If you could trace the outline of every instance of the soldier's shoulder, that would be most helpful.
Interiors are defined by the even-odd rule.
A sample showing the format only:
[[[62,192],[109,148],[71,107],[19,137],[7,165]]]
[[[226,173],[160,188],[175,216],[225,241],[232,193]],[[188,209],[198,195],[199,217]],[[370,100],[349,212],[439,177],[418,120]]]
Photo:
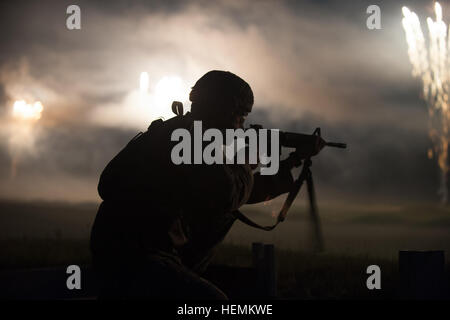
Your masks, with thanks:
[[[172,131],[178,128],[187,128],[192,121],[190,116],[188,113],[187,115],[181,116],[176,116],[166,120],[161,119],[157,119],[152,122],[148,128],[148,131],[163,131],[167,132],[168,131]]]

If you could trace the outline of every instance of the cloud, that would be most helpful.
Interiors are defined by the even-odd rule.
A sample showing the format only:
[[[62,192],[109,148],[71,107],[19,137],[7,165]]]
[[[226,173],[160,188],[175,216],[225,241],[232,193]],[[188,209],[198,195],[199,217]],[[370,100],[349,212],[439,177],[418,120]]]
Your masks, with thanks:
[[[0,117],[4,117],[7,111],[7,103],[9,102],[9,98],[6,92],[4,84],[0,82]]]
[[[185,2],[172,5],[150,5],[138,1],[128,6],[123,2],[105,8],[99,3],[82,2],[83,25],[80,31],[69,31],[55,19],[61,15],[62,5],[51,6],[44,12],[38,11],[36,18],[49,20],[49,25],[34,29],[34,23],[22,20],[16,37],[29,41],[21,41],[22,51],[17,42],[12,40],[17,55],[27,60],[32,75],[44,75],[39,82],[71,100],[82,97],[90,110],[111,106],[108,96],[117,104],[123,104],[132,90],[137,89],[140,71],[148,71],[153,85],[166,74],[180,74],[188,87],[209,69],[223,69],[233,71],[247,79],[255,91],[256,103],[261,106],[274,105],[299,117],[304,112],[322,113],[330,120],[361,121],[374,119],[373,109],[388,109],[383,100],[379,99],[378,92],[400,84],[410,87],[414,82],[411,77],[401,28],[390,28],[393,32],[369,32],[364,26],[357,26],[349,19],[343,19],[343,11],[349,9],[349,4],[343,5],[340,11],[326,10],[323,6],[305,2],[295,6],[277,2],[262,2],[256,7],[250,2],[231,3],[224,1],[212,4],[208,2]],[[364,3],[350,10],[359,19],[356,10],[364,9]],[[50,39],[58,39],[53,44]]]
[[[7,143],[0,144],[0,197],[12,197],[26,199],[34,199],[39,198],[65,200],[98,200],[96,186],[101,172],[112,157],[119,152],[132,137],[136,135],[136,131],[121,130],[80,124],[66,124],[66,126],[41,128],[36,143],[36,148],[33,153],[26,153],[18,159],[16,176],[11,179],[11,158],[8,151]]]

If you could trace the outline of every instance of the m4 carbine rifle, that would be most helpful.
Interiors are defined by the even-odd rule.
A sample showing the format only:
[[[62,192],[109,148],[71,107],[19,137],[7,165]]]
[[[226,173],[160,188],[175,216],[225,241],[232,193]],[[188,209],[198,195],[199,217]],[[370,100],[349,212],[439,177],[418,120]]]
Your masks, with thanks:
[[[303,167],[299,176],[295,181],[293,187],[289,193],[279,213],[275,224],[271,226],[261,226],[247,217],[238,210],[235,212],[238,219],[247,224],[256,228],[268,231],[272,230],[281,222],[285,220],[288,211],[299,192],[304,182],[306,180],[308,197],[310,209],[310,216],[312,224],[314,237],[313,242],[313,251],[320,252],[324,250],[324,244],[318,212],[312,173],[310,169],[312,163],[311,156],[317,154],[313,152],[303,160]],[[321,132],[320,128],[316,128],[312,135],[297,133],[279,131],[280,147],[295,148],[294,153],[302,154],[302,149],[315,150],[318,144],[322,144],[322,146],[326,146],[345,149],[348,146],[344,143],[332,142],[325,142],[321,137]],[[254,129],[262,129],[261,125],[251,125],[250,127]],[[302,164],[300,161],[297,166]]]

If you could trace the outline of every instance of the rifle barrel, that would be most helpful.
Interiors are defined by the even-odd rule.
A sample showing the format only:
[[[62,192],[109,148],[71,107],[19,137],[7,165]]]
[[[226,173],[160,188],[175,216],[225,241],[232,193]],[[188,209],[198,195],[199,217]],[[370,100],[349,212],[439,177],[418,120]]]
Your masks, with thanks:
[[[345,143],[328,142],[327,143],[326,141],[326,146],[334,147],[339,148],[343,148],[344,150],[347,146],[347,144]]]

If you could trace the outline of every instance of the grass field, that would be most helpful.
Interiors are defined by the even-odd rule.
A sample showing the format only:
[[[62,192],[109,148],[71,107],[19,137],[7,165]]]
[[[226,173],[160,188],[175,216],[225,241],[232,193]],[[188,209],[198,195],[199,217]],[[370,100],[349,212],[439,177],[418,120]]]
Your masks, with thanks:
[[[324,253],[316,254],[309,251],[310,237],[307,212],[303,206],[294,207],[287,220],[274,231],[268,233],[252,229],[238,222],[217,251],[213,264],[236,266],[251,266],[251,242],[275,243],[277,263],[279,295],[284,298],[320,299],[373,298],[391,299],[397,297],[398,277],[397,256],[399,250],[445,250],[447,255],[450,249],[450,208],[430,205],[402,206],[339,206],[326,204],[321,207],[321,216],[326,249]],[[89,232],[96,212],[97,204],[77,204],[34,202],[23,203],[2,201],[0,205],[0,269],[15,269],[64,266],[71,264],[90,265],[89,243]],[[245,207],[243,211],[260,222],[268,224],[273,221],[272,213],[279,203],[271,203],[263,205]],[[366,287],[366,267],[373,264],[379,265],[382,271],[382,291],[369,291]],[[447,263],[447,275],[450,270]]]

